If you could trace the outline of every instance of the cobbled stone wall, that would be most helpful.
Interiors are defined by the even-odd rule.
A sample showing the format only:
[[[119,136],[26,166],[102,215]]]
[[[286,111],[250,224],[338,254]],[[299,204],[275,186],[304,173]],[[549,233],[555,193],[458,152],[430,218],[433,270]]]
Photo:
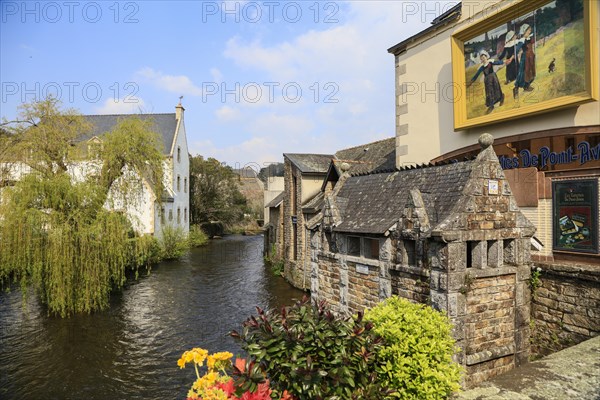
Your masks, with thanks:
[[[534,291],[532,298],[532,353],[534,357],[540,357],[560,350],[599,335],[600,331],[600,267],[592,265],[579,265],[579,266],[538,263],[535,268],[540,268],[540,278],[541,286]]]

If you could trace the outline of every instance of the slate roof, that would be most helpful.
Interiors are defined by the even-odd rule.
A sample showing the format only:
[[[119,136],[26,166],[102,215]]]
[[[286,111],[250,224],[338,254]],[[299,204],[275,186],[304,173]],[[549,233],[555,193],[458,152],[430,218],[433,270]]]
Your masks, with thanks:
[[[265,205],[265,209],[266,208],[278,207],[283,201],[285,196],[285,192],[282,192],[279,194],[268,203]]]
[[[137,115],[125,114],[101,115],[84,115],[85,120],[92,124],[93,129],[89,132],[78,139],[82,141],[88,140],[95,136],[100,136],[111,131],[122,119],[134,116],[138,117],[145,121],[149,120],[152,121],[153,129],[161,136],[163,145],[163,154],[169,155],[170,153],[176,130],[177,122],[175,113],[166,113],[164,114],[141,114]]]
[[[341,150],[336,153],[336,166],[345,161],[351,166],[349,172],[363,172],[379,170],[386,170],[395,168],[396,144],[395,137],[386,139]]]
[[[323,192],[320,191],[311,199],[305,204],[302,206],[302,210],[304,213],[308,213],[310,214],[319,212],[323,207],[325,201],[325,197]]]
[[[416,188],[421,192],[432,228],[448,216],[459,199],[471,173],[474,161],[467,161],[458,163],[421,168],[350,176],[345,182],[338,194],[335,202],[340,212],[341,223],[333,229],[340,232],[383,234],[393,226],[400,218],[408,201],[409,191]]]
[[[328,170],[329,165],[331,161],[335,156],[334,155],[320,154],[302,154],[284,153],[284,157],[289,159],[291,163],[295,165],[299,169],[301,173],[316,173],[325,174]]]

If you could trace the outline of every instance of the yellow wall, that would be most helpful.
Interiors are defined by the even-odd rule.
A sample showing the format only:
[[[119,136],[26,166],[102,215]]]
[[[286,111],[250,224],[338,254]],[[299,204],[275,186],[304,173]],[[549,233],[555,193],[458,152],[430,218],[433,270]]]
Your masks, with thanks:
[[[460,20],[409,45],[407,51],[396,57],[396,128],[397,166],[425,162],[444,154],[477,143],[477,138],[484,132],[490,133],[496,138],[549,129],[578,126],[595,125],[600,124],[600,102],[596,101],[578,106],[529,117],[458,131],[454,131],[454,122],[451,53],[451,35],[509,5],[515,1],[476,1],[468,0],[463,2],[463,12]],[[595,7],[597,20],[600,20],[600,7]],[[504,95],[513,95],[506,89]],[[504,89],[513,87],[502,84]],[[596,38],[596,48],[600,41]],[[600,74],[599,70],[591,73]],[[598,37],[598,29],[594,34]]]

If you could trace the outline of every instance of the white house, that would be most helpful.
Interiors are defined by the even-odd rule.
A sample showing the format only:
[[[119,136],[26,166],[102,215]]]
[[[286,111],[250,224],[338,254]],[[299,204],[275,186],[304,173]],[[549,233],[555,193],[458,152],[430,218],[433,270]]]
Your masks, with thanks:
[[[149,184],[144,184],[144,189],[136,199],[129,198],[125,201],[112,194],[110,208],[123,208],[137,231],[141,233],[160,235],[163,226],[168,224],[182,229],[186,234],[189,230],[189,157],[184,120],[184,108],[181,103],[176,106],[176,113],[149,114],[135,115],[143,120],[150,120],[152,127],[161,137],[164,149],[164,171],[163,182],[165,190],[160,196],[160,201],[157,202],[158,195],[151,190]],[[123,119],[132,115],[87,115],[83,117],[93,126],[92,130],[85,138],[91,146],[95,143],[101,143],[103,134],[109,132]]]
[[[135,115],[145,121],[149,121],[153,130],[159,134],[162,140],[164,159],[164,173],[163,178],[164,190],[162,194],[155,193],[147,182],[141,177],[142,186],[137,195],[129,194],[126,199],[119,195],[115,187],[120,181],[114,182],[105,208],[124,211],[137,232],[160,236],[163,226],[170,225],[180,229],[186,234],[189,230],[189,157],[184,120],[184,107],[178,103],[175,113]],[[93,146],[101,146],[103,135],[113,130],[120,121],[133,115],[84,115],[85,120],[93,127],[90,131],[79,138],[80,142],[87,142],[89,151]],[[97,173],[101,167],[97,161],[86,160],[67,167],[74,180],[83,180],[85,176]],[[19,163],[13,163],[4,168],[8,181],[15,181],[30,171],[27,165]],[[124,175],[136,173],[136,171],[123,171]]]

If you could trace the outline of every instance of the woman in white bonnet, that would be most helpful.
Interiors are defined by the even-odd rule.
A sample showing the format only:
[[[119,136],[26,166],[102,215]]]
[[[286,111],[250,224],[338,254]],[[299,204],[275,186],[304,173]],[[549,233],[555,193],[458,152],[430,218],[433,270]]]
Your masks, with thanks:
[[[485,103],[487,107],[486,114],[491,113],[498,102],[501,107],[504,101],[504,95],[501,89],[500,83],[494,70],[494,65],[503,65],[504,61],[490,59],[488,51],[482,50],[479,54],[481,62],[481,65],[474,76],[467,85],[469,88],[482,72],[484,75],[484,85],[486,98]]]
[[[506,79],[505,84],[508,84],[516,79],[517,75],[517,64],[514,56],[515,52],[515,45],[516,43],[515,32],[512,30],[506,33],[505,37],[505,41],[504,48],[502,52],[498,57],[499,61],[505,59],[506,69]]]
[[[519,94],[519,88],[522,88],[526,91],[533,91],[531,84],[536,77],[535,58],[532,29],[528,24],[524,23],[520,28],[520,37],[517,42],[515,52],[517,63],[517,77],[515,82],[515,86],[513,90],[513,94],[516,100]]]

